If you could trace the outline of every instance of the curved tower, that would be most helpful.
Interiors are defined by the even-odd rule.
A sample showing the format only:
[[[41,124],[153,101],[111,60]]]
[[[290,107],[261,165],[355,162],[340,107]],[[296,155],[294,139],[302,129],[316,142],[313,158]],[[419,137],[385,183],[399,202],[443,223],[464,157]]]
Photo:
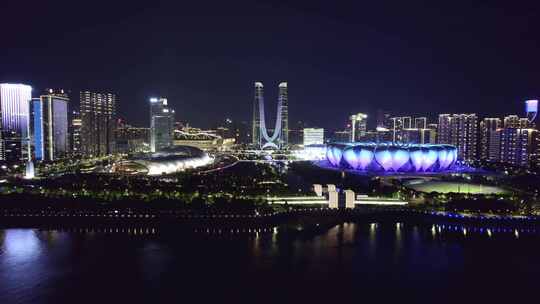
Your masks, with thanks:
[[[279,92],[278,99],[281,106],[281,148],[288,146],[289,129],[288,126],[288,99],[287,82],[281,82],[279,85]]]
[[[277,109],[277,116],[272,136],[269,135],[266,127],[265,116],[263,90],[263,84],[260,82],[255,82],[255,95],[253,107],[252,128],[252,143],[257,147],[263,149],[269,147],[279,149],[285,147],[288,143],[288,106],[287,85],[286,81],[279,84],[279,93]]]

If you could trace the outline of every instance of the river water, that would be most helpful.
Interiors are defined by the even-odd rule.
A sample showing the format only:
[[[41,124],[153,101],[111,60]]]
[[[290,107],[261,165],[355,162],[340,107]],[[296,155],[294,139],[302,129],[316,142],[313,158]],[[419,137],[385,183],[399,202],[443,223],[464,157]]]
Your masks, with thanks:
[[[0,303],[218,303],[293,303],[386,302],[417,303],[496,302],[517,303],[535,296],[540,286],[540,233],[532,230],[494,229],[475,229],[455,226],[397,223],[345,223],[318,234],[281,232],[271,229],[265,232],[207,231],[192,233],[165,233],[150,229],[140,229],[96,231],[88,229],[64,230],[0,229]]]

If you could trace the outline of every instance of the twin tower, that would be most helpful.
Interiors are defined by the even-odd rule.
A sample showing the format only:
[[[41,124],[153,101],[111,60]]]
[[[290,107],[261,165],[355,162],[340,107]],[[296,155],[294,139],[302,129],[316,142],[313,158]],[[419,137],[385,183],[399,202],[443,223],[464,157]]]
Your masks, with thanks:
[[[255,82],[255,96],[253,105],[252,128],[252,142],[256,148],[263,149],[267,148],[282,149],[286,148],[288,145],[289,130],[288,123],[288,101],[287,82],[281,82],[279,85],[279,90],[277,110],[277,116],[271,137],[266,126],[264,106],[264,85],[260,82]]]

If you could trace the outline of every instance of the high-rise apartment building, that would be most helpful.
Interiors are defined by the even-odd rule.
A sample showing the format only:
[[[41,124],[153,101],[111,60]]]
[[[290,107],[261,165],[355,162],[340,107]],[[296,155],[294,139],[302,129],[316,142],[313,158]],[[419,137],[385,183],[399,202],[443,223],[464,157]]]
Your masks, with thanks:
[[[458,150],[458,159],[469,161],[476,159],[477,153],[477,141],[478,119],[476,114],[439,114],[439,122],[437,132],[437,142],[441,144],[450,144],[456,146]]]
[[[533,158],[537,151],[537,143],[538,131],[534,129],[506,128],[499,130],[500,134],[500,161],[506,163],[518,166],[526,167],[530,166],[531,162],[535,160]]]
[[[480,155],[480,159],[485,160],[489,160],[494,161],[499,159],[499,147],[500,143],[498,139],[498,135],[497,130],[502,127],[502,123],[500,118],[484,118],[480,123],[480,145],[479,149]]]
[[[168,102],[166,98],[150,98],[150,148],[151,152],[158,152],[165,148],[172,146],[173,142],[174,118],[174,110],[168,107]]]
[[[451,140],[451,115],[449,114],[440,114],[439,117],[437,127],[437,143],[442,144],[450,144]]]
[[[528,129],[526,128],[532,127],[532,123],[528,121],[530,120],[529,119],[525,117],[521,118],[517,115],[509,115],[505,117],[504,118],[504,128],[519,128]]]
[[[82,141],[81,137],[82,133],[82,122],[80,114],[80,112],[74,111],[72,113],[70,129],[70,136],[71,154],[74,155],[81,155],[82,151],[81,152],[82,146]]]
[[[287,147],[289,143],[289,135],[288,112],[288,87],[287,82],[281,82],[279,85],[279,94],[278,96],[281,107],[281,148]]]
[[[114,93],[102,92],[80,91],[80,111],[82,127],[81,130],[81,148],[82,154],[88,157],[95,156],[101,156],[114,153],[115,149],[115,141],[114,137],[116,125],[115,119],[116,113],[117,96]]]
[[[392,142],[397,143],[402,142],[403,140],[403,132],[402,132],[404,128],[403,119],[402,117],[395,117],[391,118],[391,123],[390,130],[392,134]]]
[[[367,114],[361,113],[356,113],[358,114],[351,115],[350,118],[350,123],[351,127],[350,136],[351,136],[350,141],[352,142],[359,141],[363,139],[367,130]]]
[[[53,161],[57,159],[66,157],[69,151],[68,116],[68,109],[69,97],[65,94],[63,90],[56,92],[50,88],[46,94],[32,100],[31,114],[32,118],[31,127],[32,131],[32,141],[35,160]]]
[[[22,84],[0,83],[0,95],[1,129],[2,145],[0,159],[10,162],[16,162],[28,160],[31,154],[30,149],[30,110],[31,94],[32,90],[31,86]]]

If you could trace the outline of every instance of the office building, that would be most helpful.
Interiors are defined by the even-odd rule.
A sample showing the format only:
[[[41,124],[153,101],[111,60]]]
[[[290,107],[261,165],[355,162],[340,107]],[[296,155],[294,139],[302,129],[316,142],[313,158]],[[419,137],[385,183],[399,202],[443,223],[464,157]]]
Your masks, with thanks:
[[[303,131],[303,144],[304,146],[313,145],[320,145],[324,144],[324,129],[322,128],[304,128]]]
[[[20,84],[2,83],[0,86],[0,101],[2,145],[0,159],[10,162],[18,162],[28,160],[31,154],[30,149],[30,110],[31,94],[32,90],[31,86]]]
[[[45,161],[53,161],[67,156],[69,151],[68,114],[69,97],[61,90],[56,94],[54,90],[49,89],[46,95],[42,95],[38,98],[32,99],[32,105],[31,109],[32,117],[31,127],[32,131],[32,140],[34,156],[36,160]]]
[[[81,132],[81,151],[84,156],[91,157],[107,155],[114,153],[115,145],[115,141],[114,137],[116,125],[115,119],[116,115],[117,97],[114,93],[102,92],[80,91],[80,98]]]
[[[157,152],[172,146],[173,142],[174,115],[174,111],[168,107],[168,102],[166,98],[150,98],[150,148],[151,152]]]

